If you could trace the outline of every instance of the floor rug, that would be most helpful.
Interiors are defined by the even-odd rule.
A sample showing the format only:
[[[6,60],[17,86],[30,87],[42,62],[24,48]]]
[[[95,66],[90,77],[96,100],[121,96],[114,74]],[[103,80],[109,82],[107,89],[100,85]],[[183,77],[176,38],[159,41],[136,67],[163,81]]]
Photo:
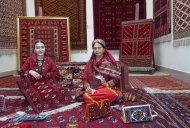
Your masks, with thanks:
[[[157,103],[161,105],[174,121],[175,122],[181,127],[179,128],[189,128],[190,126],[190,94],[188,93],[169,94],[164,94],[158,93],[156,94],[152,94],[152,95]]]
[[[188,83],[186,83],[180,80],[178,80],[170,76],[129,76],[129,81],[131,85],[132,86],[136,88],[143,88],[148,87],[155,88],[163,90],[190,90],[190,84]]]
[[[0,90],[0,94],[2,95],[9,96],[23,96],[23,95],[19,89],[17,87],[16,89],[18,90],[9,90],[3,89],[5,90]]]
[[[121,117],[121,112],[117,110],[113,109],[112,114],[113,115],[103,118],[101,118],[95,121],[90,122],[86,122],[84,113],[85,109],[85,105],[79,106],[75,108],[62,112],[50,115],[43,121],[38,121],[24,122],[32,125],[32,128],[44,128],[57,127],[64,128],[68,126],[70,124],[74,124],[78,126],[78,127],[95,128],[95,127],[102,128],[114,127],[115,128],[179,128],[179,125],[173,121],[164,108],[163,108],[153,99],[151,95],[140,89],[135,89],[132,93],[137,96],[138,100],[137,102],[129,102],[118,103],[121,105],[125,105],[125,106],[145,104],[151,104],[152,108],[158,113],[158,116],[154,118],[154,120],[149,122],[145,122],[126,124],[122,122]],[[31,114],[34,113],[34,112],[29,105],[25,99],[7,99],[7,104],[6,102],[7,108],[7,112],[1,113],[0,112],[0,116],[9,114],[14,113],[17,111],[24,111]],[[10,121],[0,122],[0,127],[3,128],[12,126],[16,123]]]
[[[16,81],[19,81],[20,80],[20,76],[15,76],[9,75],[11,76],[8,76],[0,78],[0,88],[16,88],[17,86],[16,85]]]

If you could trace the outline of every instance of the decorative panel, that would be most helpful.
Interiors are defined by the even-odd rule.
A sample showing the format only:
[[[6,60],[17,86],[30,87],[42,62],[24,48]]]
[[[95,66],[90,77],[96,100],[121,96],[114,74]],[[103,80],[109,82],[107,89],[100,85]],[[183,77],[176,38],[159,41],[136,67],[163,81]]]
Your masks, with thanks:
[[[153,20],[147,19],[149,20],[130,21],[122,22],[121,38],[120,53],[119,58],[120,60],[128,65],[128,67],[153,67],[153,25]]]
[[[46,47],[46,51],[49,57],[50,57],[56,62],[69,62],[70,60],[70,49],[69,30],[69,19],[65,17],[18,17],[17,26],[19,27],[17,28],[18,34],[18,55],[19,69],[30,55],[31,55],[32,51],[32,45],[37,39],[44,40]]]
[[[39,2],[39,0],[38,1],[38,3],[39,7],[41,3],[42,5],[42,10],[43,16],[54,16],[69,17],[70,25],[71,49],[74,50],[82,50],[87,49],[86,32],[86,1],[84,0],[42,0],[42,3]]]
[[[107,45],[108,49],[113,50],[119,50],[120,41],[121,29],[121,22],[123,21],[127,21],[134,20],[135,18],[135,11],[136,1],[138,0],[93,0],[94,18],[94,33],[95,38],[101,38],[107,42]],[[139,18],[142,19],[146,19],[146,0],[139,0],[140,10],[139,8],[140,14]]]
[[[156,0],[152,1],[155,3],[153,3],[154,9],[153,13],[154,21],[154,38],[161,37],[161,36],[169,34],[171,31],[170,12],[170,6],[171,2],[170,1],[172,0]]]
[[[17,34],[16,25],[17,21],[16,20],[17,16],[24,16],[26,13],[26,4],[25,0],[1,0],[0,3],[0,38],[0,54],[9,54],[16,53],[17,43]]]

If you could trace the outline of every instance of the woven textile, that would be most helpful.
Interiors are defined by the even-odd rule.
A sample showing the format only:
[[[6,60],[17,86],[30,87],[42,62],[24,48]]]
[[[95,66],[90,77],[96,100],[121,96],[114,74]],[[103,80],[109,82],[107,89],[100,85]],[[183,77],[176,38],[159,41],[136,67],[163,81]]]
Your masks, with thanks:
[[[13,0],[15,1],[9,0],[1,0],[0,3],[0,38],[0,54],[9,54],[16,53],[17,43],[17,39],[16,22],[16,17],[19,16],[24,16],[25,14],[25,0]]]
[[[16,88],[16,81],[20,80],[20,76],[14,76],[10,75],[12,76],[8,76],[0,78],[0,87],[3,88]]]
[[[61,77],[61,79],[59,83],[66,87],[68,87],[74,89],[82,89],[83,87],[83,83],[82,78],[83,80],[84,69],[86,64],[79,66],[61,66],[60,65],[59,70]]]
[[[173,37],[174,39],[178,39],[186,37],[189,37],[190,35],[190,23],[189,25],[190,19],[190,1],[188,0],[173,0],[173,24],[174,22],[173,26],[174,30],[173,28]]]
[[[164,107],[164,109],[172,119],[178,126],[180,128],[188,128],[190,127],[190,123],[189,119],[190,115],[190,93],[180,93],[174,94],[170,93],[166,94],[159,93],[157,94],[152,94],[152,96],[158,104],[160,104],[163,109]]]
[[[149,122],[137,123],[126,124],[122,122],[121,118],[122,114],[120,111],[113,109],[112,114],[113,115],[103,118],[101,118],[95,121],[89,122],[85,121],[85,112],[84,114],[85,108],[85,104],[84,104],[73,109],[72,109],[62,112],[57,113],[49,116],[46,120],[40,121],[35,121],[27,122],[27,123],[32,125],[32,128],[37,128],[58,127],[66,127],[70,124],[72,127],[72,124],[76,124],[79,128],[127,128],[184,128],[179,126],[168,114],[165,109],[166,108],[162,108],[160,104],[156,101],[148,94],[141,90],[135,90],[131,92],[133,92],[134,96],[135,94],[139,100],[137,102],[133,102],[127,101],[128,102],[119,103],[119,105],[129,106],[136,105],[151,104],[151,106],[158,114],[159,112],[159,116],[154,118],[154,120]],[[26,101],[21,99],[13,100],[9,99],[8,101],[7,99],[7,113],[0,113],[0,116],[8,115],[17,111],[24,111],[31,114],[34,113],[32,110],[30,110]],[[8,121],[2,122],[0,123],[0,127],[3,128],[8,127],[14,125],[10,120]]]
[[[66,62],[70,61],[70,50],[69,31],[69,23],[68,18],[62,18],[38,17],[37,18],[33,17],[19,17],[18,20],[18,40],[18,46],[19,52],[18,50],[19,67],[21,67],[28,57],[31,56],[32,50],[32,45],[36,39],[41,39],[45,41],[46,45],[46,50],[48,54],[48,56],[52,58],[55,62]]]
[[[154,9],[153,13],[154,21],[154,36],[155,38],[160,37],[164,35],[166,35],[171,32],[170,15],[170,6],[171,2],[170,1],[172,0],[154,0],[154,5],[153,3]]]
[[[104,39],[107,43],[107,48],[110,50],[119,50],[121,30],[121,22],[124,21],[134,20],[135,18],[135,10],[136,0],[93,0],[94,18],[94,33],[95,38],[100,38]],[[139,18],[142,19],[146,19],[146,0],[139,0],[140,8],[139,10],[140,14]]]
[[[190,90],[190,84],[182,81],[180,80],[178,80],[170,76],[129,76],[129,81],[132,86],[136,88],[144,88],[148,87],[153,88],[164,90]]]
[[[21,91],[28,101],[35,112],[39,113],[43,111],[47,111],[61,107],[72,103],[73,102],[71,96],[68,92],[68,90],[63,87],[59,84],[57,82],[55,79],[47,76],[37,81],[34,79],[24,79],[20,81],[17,82],[17,84]]]
[[[152,38],[153,32],[153,21],[151,20],[141,20],[137,21],[130,21],[122,22],[121,38],[120,53],[119,57],[122,62],[127,63],[128,67],[153,67],[153,45],[152,47],[153,40],[153,36]]]
[[[60,16],[69,17],[70,25],[70,34],[71,46],[72,50],[74,50],[87,49],[86,32],[87,34],[86,27],[86,0],[47,0],[41,0],[42,2],[43,17],[44,16]]]

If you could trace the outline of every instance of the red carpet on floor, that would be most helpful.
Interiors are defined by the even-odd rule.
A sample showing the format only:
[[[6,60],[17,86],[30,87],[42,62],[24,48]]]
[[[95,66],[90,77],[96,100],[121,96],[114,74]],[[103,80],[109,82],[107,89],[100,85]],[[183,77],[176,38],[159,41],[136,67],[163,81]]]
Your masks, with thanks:
[[[14,76],[10,75],[12,76],[1,77],[0,80],[0,88],[17,88],[16,84],[17,83],[15,82],[20,80],[20,76]]]
[[[178,124],[174,122],[174,121],[168,114],[165,110],[165,108],[163,108],[155,101],[151,95],[140,89],[131,90],[131,92],[137,96],[138,100],[137,102],[126,102],[120,103],[120,105],[131,106],[129,105],[134,105],[151,104],[152,108],[160,115],[156,117],[155,117],[153,121],[146,122],[134,123],[126,124],[122,122],[121,117],[121,112],[116,110],[113,110],[112,115],[105,118],[102,118],[95,121],[90,122],[86,122],[84,112],[85,114],[85,105],[79,106],[73,109],[71,109],[66,111],[51,115],[49,117],[42,121],[37,121],[25,122],[23,123],[28,123],[32,125],[32,128],[48,128],[57,127],[64,128],[68,126],[68,124],[75,124],[79,126],[77,127],[86,128],[116,128],[178,128],[179,126]],[[29,105],[26,100],[22,99],[8,99],[6,104],[7,106],[7,112],[1,113],[0,112],[0,116],[7,115],[13,113],[17,111],[24,111],[31,114],[35,112],[31,110],[30,111]],[[7,122],[1,122],[0,125],[1,128],[9,127],[13,125],[14,125],[14,123],[10,121],[5,121]]]
[[[190,84],[176,79],[170,76],[129,76],[129,82],[131,85],[132,86],[136,88],[143,88],[148,87],[155,88],[163,90],[190,90]]]

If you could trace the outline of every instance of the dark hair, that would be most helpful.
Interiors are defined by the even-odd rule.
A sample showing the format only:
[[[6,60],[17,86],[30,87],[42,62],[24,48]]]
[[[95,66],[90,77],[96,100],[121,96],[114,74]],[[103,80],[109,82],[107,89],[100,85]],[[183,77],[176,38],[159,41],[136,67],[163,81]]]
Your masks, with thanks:
[[[92,49],[94,47],[95,43],[101,44],[100,45],[104,48],[106,48],[106,44],[105,41],[104,41],[101,39],[95,39],[92,43]]]
[[[45,42],[42,40],[38,39],[37,41],[36,39],[33,45],[33,51],[34,53],[35,45],[38,43],[43,43],[45,47]]]
[[[45,46],[45,42],[42,40],[35,40],[34,44],[33,45],[34,49],[35,47],[35,45],[40,42],[41,44],[42,42]]]

